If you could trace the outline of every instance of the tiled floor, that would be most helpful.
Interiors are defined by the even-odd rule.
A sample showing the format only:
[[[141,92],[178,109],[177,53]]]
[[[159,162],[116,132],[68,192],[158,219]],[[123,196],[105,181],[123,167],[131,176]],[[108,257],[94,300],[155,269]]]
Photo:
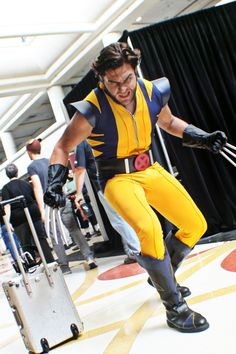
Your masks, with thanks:
[[[178,281],[190,287],[193,295],[188,298],[188,304],[195,310],[203,314],[209,321],[210,327],[207,331],[193,334],[183,334],[167,327],[164,309],[155,291],[146,281],[147,275],[137,264],[123,265],[124,256],[97,259],[98,268],[87,272],[81,263],[71,262],[73,273],[65,276],[66,281],[77,309],[84,323],[85,329],[83,334],[78,340],[69,342],[49,351],[53,354],[171,354],[200,354],[236,354],[235,325],[236,301],[236,241],[221,242],[196,246],[194,250],[178,271]],[[14,319],[1,287],[0,292],[1,313],[0,334],[0,354],[23,354],[28,352],[25,348]],[[0,276],[1,282],[10,278],[14,273],[11,269],[8,256],[1,257]]]

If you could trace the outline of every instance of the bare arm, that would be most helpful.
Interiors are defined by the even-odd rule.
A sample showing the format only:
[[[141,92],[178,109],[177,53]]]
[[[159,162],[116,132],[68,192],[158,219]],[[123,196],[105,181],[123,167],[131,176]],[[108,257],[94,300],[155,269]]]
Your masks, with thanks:
[[[11,205],[10,204],[6,204],[4,207],[5,213],[8,221],[10,222],[11,212]]]
[[[78,112],[76,112],[69,124],[65,130],[62,136],[56,144],[52,153],[50,160],[50,164],[61,164],[67,166],[68,159],[70,151],[77,145],[87,138],[90,134],[93,128],[88,122],[84,116]]]
[[[75,168],[74,175],[75,173],[76,188],[76,192],[78,195],[82,194],[82,191],[85,179],[85,175],[86,169],[84,167],[78,166],[80,167]]]
[[[160,128],[175,136],[182,138],[183,136],[183,132],[184,130],[189,124],[179,118],[178,118],[172,114],[170,108],[166,104],[162,109],[158,116],[158,121],[157,123]]]
[[[79,208],[79,201],[83,198],[82,191],[85,179],[85,174],[86,170],[84,167],[78,166],[80,167],[76,167],[74,172],[76,185],[76,195],[75,202],[76,208]]]
[[[32,185],[34,192],[35,198],[39,208],[41,215],[43,222],[45,217],[44,214],[44,210],[43,193],[42,186],[38,175],[32,175],[31,178]]]

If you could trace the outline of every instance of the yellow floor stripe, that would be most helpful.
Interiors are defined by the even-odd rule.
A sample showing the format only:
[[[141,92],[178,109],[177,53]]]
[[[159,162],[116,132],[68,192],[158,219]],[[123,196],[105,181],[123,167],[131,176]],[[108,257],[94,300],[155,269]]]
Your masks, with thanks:
[[[96,328],[85,332],[80,336],[79,337],[76,341],[79,344],[81,341],[86,340],[91,338],[96,337],[99,335],[105,334],[115,330],[120,329],[123,324],[124,324],[125,320],[120,320],[122,321],[118,321],[105,326],[99,327],[99,329]],[[75,343],[74,339],[73,341],[65,343],[64,346],[66,346],[71,345]]]
[[[14,325],[16,324],[12,322],[13,323],[5,323],[0,325],[0,330],[3,329],[5,329],[13,326]]]
[[[96,295],[87,299],[75,302],[75,305],[78,306],[96,301],[101,299],[112,295],[126,290],[141,283],[145,281],[147,279],[140,279],[142,280],[137,280],[133,282],[120,287],[116,289],[110,290],[104,293],[104,292],[98,295]]]
[[[2,341],[2,339],[0,345],[0,349],[4,349],[2,348],[6,347],[14,342],[19,339],[20,335],[21,334],[15,334],[8,337],[8,338]]]
[[[223,244],[213,250],[209,250],[209,252],[204,253],[200,259],[198,257],[193,257],[193,259],[195,258],[195,265],[186,270],[182,273],[179,275],[177,275],[177,278],[178,282],[182,282],[188,278],[198,270],[202,269],[204,267],[216,259],[223,254],[233,249],[235,249],[236,245],[236,241],[231,241]]]
[[[157,294],[155,294],[142,305],[129,319],[115,322],[111,324],[101,327],[85,332],[82,336],[78,338],[78,345],[81,340],[85,340],[94,337],[110,332],[116,329],[119,329],[119,331],[109,344],[105,350],[103,354],[128,354],[138,334],[139,334],[147,320],[153,317],[157,317],[158,315],[162,315],[165,311],[164,307],[159,299]],[[235,292],[236,292],[236,285],[232,285],[227,287],[208,292],[191,298],[188,300],[188,304],[191,305],[204,301],[209,300]],[[75,342],[69,342],[65,345],[69,345]],[[164,327],[167,324],[163,323]]]
[[[158,295],[155,294],[140,307],[129,319],[115,322],[105,326],[85,332],[77,341],[79,342],[83,340],[107,333],[114,330],[119,329],[117,334],[108,345],[103,354],[128,354],[137,336],[140,332],[147,320],[152,317],[163,314],[164,308],[161,304],[157,309],[158,303]],[[230,241],[199,255],[199,257],[193,257],[185,261],[187,263],[194,263],[194,265],[179,275],[178,280],[185,280],[197,271],[210,263],[226,252],[236,247],[236,241]],[[236,292],[236,285],[232,285],[227,287],[215,290],[193,297],[188,300],[188,304],[193,304],[235,292]],[[82,285],[71,295],[74,301],[80,296],[87,291],[90,286],[97,280],[98,270],[97,268],[86,273],[86,278]],[[128,284],[119,288],[82,301],[77,303],[77,305],[95,301],[99,299],[127,289],[142,283],[146,279],[141,279]],[[19,338],[19,335],[13,335],[3,342],[1,343],[0,348],[3,348]],[[64,345],[68,345],[74,343],[73,341]]]
[[[157,301],[156,296],[151,299],[147,301],[132,315],[130,319],[127,320],[121,328],[116,336],[112,340],[107,347],[104,352],[104,354],[118,354],[122,353],[123,354],[128,353],[130,349],[138,334],[141,330],[145,322],[152,316],[156,309],[157,305]]]
[[[80,296],[84,293],[94,284],[97,279],[98,275],[98,268],[95,268],[89,271],[86,271],[86,276],[84,281],[81,285],[71,296],[72,296],[72,300],[74,301]]]
[[[202,252],[195,253],[194,256],[190,257],[185,259],[183,264],[188,265],[194,263],[196,263],[197,259],[200,262],[205,258],[209,256],[210,255],[215,254],[216,250],[217,250],[222,247],[224,247],[227,242],[225,243],[221,243],[223,244],[213,247],[209,248],[209,249]],[[230,247],[232,247],[234,249],[236,247],[236,243],[233,244],[233,241],[231,241],[232,243]]]
[[[215,247],[207,251],[196,256],[186,260],[185,264],[195,263],[195,265],[187,270],[177,277],[180,282],[184,281],[196,271],[200,269],[225,252],[236,247],[236,241],[230,242],[225,243],[220,246],[215,248]],[[113,290],[110,290],[101,294],[93,296],[93,297],[76,302],[76,306],[85,304],[90,303],[122,291],[126,290],[143,282],[146,281],[146,277],[145,279],[138,280]],[[97,279],[94,278],[95,274],[93,274],[91,279],[86,277],[85,281],[80,287],[72,296],[73,300],[74,300],[83,294]]]
[[[147,320],[153,317],[157,317],[165,312],[164,306],[157,307],[158,305],[157,300],[153,297],[144,303],[128,320],[124,322],[118,333],[116,335],[111,341],[105,349],[104,354],[128,354],[134,343],[138,334],[140,333],[143,327]],[[190,299],[188,302],[189,305],[197,303],[214,298],[235,292],[236,292],[236,285],[231,286],[220,289],[203,294]]]
[[[155,308],[153,311],[153,299],[152,299],[145,302],[124,324],[120,330],[108,345],[103,354],[113,354],[120,353],[116,350],[119,348],[123,354],[128,354],[137,336],[143,327],[146,321],[151,317],[164,312],[165,311],[163,306],[155,311]],[[184,272],[184,275],[181,274],[183,280],[187,279],[191,275],[195,272],[208,264],[227,251],[235,248],[236,242],[228,242],[221,245],[218,249],[208,253],[208,255],[203,256],[200,264],[199,262],[188,270]],[[230,286],[228,287],[209,292],[205,294],[202,294],[193,298],[188,301],[189,304],[197,303],[205,300],[231,293],[236,291],[236,286]],[[127,335],[127,328],[136,328],[136,334],[134,330],[132,335]],[[156,303],[155,307],[158,305]]]
[[[215,290],[213,290],[204,294],[199,295],[191,298],[187,301],[189,303],[187,304],[192,304],[199,303],[203,301],[209,300],[226,295],[231,293],[236,292],[236,285],[233,285],[226,287]]]

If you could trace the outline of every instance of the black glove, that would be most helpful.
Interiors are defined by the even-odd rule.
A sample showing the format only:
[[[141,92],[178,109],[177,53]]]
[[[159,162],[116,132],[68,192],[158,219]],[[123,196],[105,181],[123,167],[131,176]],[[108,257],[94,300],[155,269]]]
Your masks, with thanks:
[[[49,166],[48,171],[48,186],[46,191],[44,195],[44,203],[54,208],[57,208],[64,207],[66,203],[66,197],[63,192],[63,186],[65,183],[67,179],[68,173],[68,168],[60,164],[54,164]]]
[[[224,132],[220,131],[216,131],[212,133],[208,133],[192,125],[188,125],[185,129],[183,133],[183,146],[186,146],[196,148],[200,148],[209,150],[214,153],[219,153],[227,143],[227,138]]]

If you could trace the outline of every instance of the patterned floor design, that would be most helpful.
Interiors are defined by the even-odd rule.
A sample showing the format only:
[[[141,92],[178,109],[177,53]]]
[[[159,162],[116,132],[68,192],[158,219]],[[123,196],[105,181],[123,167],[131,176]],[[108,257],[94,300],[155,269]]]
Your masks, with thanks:
[[[76,307],[84,323],[85,331],[77,340],[69,342],[51,350],[51,354],[152,354],[197,354],[201,353],[214,354],[236,354],[235,329],[236,287],[236,241],[229,241],[195,246],[194,250],[178,271],[177,276],[179,282],[190,287],[192,294],[187,300],[190,307],[204,315],[210,323],[210,328],[204,332],[192,334],[183,334],[167,327],[165,319],[165,311],[155,290],[147,284],[147,273],[135,263],[128,265],[123,264],[124,256],[101,258],[97,259],[98,268],[87,272],[81,262],[71,262],[72,274],[66,275],[65,279]],[[23,354],[27,353],[5,296],[1,286],[0,291],[1,316],[0,329],[0,354]],[[6,281],[14,275],[8,256],[1,256],[0,261],[0,282]]]

